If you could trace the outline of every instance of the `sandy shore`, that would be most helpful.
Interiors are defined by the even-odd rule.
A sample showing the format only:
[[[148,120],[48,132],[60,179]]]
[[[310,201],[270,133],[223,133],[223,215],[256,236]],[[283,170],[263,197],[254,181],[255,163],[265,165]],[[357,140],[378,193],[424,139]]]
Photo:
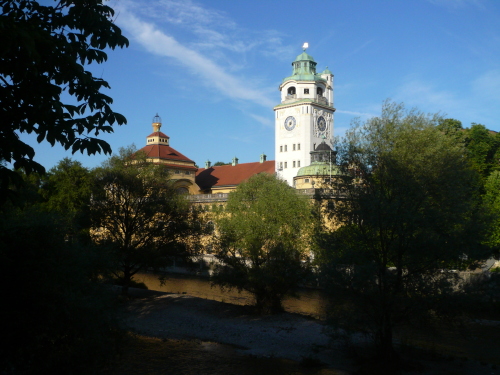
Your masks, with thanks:
[[[242,354],[268,357],[284,358],[299,361],[305,358],[323,363],[327,366],[345,370],[338,370],[337,374],[348,374],[351,366],[345,359],[341,348],[333,343],[324,331],[324,326],[318,321],[295,314],[286,313],[270,316],[258,316],[251,314],[251,309],[246,306],[240,306],[178,294],[149,293],[149,297],[131,300],[128,304],[125,322],[128,329],[147,336],[169,339],[193,339],[230,345],[237,348]]]

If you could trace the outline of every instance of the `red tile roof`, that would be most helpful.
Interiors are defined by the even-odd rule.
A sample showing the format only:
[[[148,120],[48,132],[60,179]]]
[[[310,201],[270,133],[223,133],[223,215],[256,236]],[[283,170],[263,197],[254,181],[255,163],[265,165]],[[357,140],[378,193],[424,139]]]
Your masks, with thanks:
[[[202,190],[206,190],[210,189],[214,186],[218,187],[223,186],[233,186],[238,185],[248,179],[252,176],[259,173],[265,172],[270,174],[275,173],[275,161],[271,159],[271,161],[247,163],[238,164],[234,166],[228,165],[212,167],[207,169],[203,168],[198,169],[196,176],[196,183]]]
[[[154,132],[152,133],[148,136],[146,137],[148,138],[156,136],[164,138],[169,138],[167,139],[171,138],[165,134],[161,132]]]
[[[166,145],[158,144],[154,144],[152,145],[148,145],[144,147],[139,150],[145,153],[147,158],[159,158],[163,160],[185,161],[195,163],[193,161],[171,147]]]

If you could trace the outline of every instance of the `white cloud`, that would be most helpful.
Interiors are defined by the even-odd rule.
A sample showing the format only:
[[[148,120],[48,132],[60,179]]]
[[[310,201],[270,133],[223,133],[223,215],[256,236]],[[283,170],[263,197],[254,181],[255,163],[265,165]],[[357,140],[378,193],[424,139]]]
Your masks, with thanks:
[[[251,113],[248,114],[248,115],[260,123],[268,127],[274,127],[273,117],[267,117],[261,116]]]
[[[150,22],[147,22],[137,17],[123,5],[131,3],[127,2],[118,8],[120,12],[118,21],[121,28],[125,30],[130,38],[138,43],[142,46],[149,52],[155,55],[174,58],[185,66],[190,69],[191,73],[199,76],[206,85],[215,89],[227,97],[234,99],[248,101],[255,103],[262,106],[269,107],[273,105],[274,101],[264,95],[262,90],[250,87],[248,82],[226,72],[224,66],[216,63],[210,58],[192,48],[186,46],[177,41],[174,37],[168,35],[155,24]],[[212,13],[204,14],[200,11],[195,18],[198,19],[211,18]],[[179,18],[179,22],[183,22],[184,14]]]
[[[439,112],[444,115],[443,111],[458,112],[463,108],[465,104],[462,100],[457,98],[453,93],[443,90],[436,89],[433,85],[414,79],[410,79],[400,87],[393,100],[403,102],[408,106],[415,106],[425,112]]]
[[[341,110],[337,110],[335,113],[345,114],[358,117],[365,118],[377,116],[376,114],[363,112],[351,111]]]

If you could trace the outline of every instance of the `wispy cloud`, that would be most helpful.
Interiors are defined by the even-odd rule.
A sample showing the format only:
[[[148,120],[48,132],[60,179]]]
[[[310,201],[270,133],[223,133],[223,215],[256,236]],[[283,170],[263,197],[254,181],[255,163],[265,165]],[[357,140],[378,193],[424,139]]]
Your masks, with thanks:
[[[274,127],[273,117],[267,117],[258,115],[251,113],[247,114],[258,122],[266,126],[267,127]]]
[[[403,102],[410,106],[415,106],[424,111],[430,112],[453,111],[458,111],[464,108],[463,100],[459,99],[452,93],[444,90],[440,90],[431,84],[426,82],[415,79],[409,79],[399,88],[394,98],[394,100]]]
[[[252,51],[266,57],[284,56],[293,54],[291,47],[283,44],[281,34],[275,30],[251,31],[242,29],[221,11],[209,9],[190,0],[161,0],[155,1],[121,0],[116,7],[119,12],[118,24],[126,32],[128,37],[154,55],[172,58],[186,67],[188,72],[199,77],[204,85],[231,99],[250,102],[269,108],[276,101],[270,97],[268,87],[260,87],[261,77],[245,77],[242,72],[245,68],[247,52]]]
[[[224,65],[216,62],[206,54],[182,43],[164,31],[156,23],[139,18],[132,10],[136,8],[137,3],[131,2],[122,2],[119,8],[120,14],[118,22],[132,40],[138,43],[149,52],[155,55],[176,59],[189,69],[190,73],[199,77],[207,86],[216,90],[227,97],[238,100],[249,101],[268,108],[274,104],[274,100],[264,95],[262,90],[258,88],[252,88],[247,81],[227,72]],[[215,20],[219,19],[218,14],[210,11],[204,12],[202,8],[193,5],[188,1],[184,12],[180,12],[180,4],[175,1],[161,1],[162,4],[174,4],[178,17],[171,16],[173,22],[183,23],[194,22],[187,15],[191,9],[194,15],[194,20],[199,20],[201,25],[208,25]],[[211,43],[217,39],[215,31]],[[208,35],[208,27],[203,32]],[[160,15],[156,12],[155,18]]]
[[[346,114],[349,115],[364,118],[373,117],[377,115],[378,114],[363,112],[351,111],[341,110],[337,110],[336,113]]]

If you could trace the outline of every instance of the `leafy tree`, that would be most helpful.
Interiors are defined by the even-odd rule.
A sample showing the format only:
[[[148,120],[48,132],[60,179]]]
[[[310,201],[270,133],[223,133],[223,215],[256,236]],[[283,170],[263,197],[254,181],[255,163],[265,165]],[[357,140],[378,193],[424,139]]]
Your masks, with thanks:
[[[92,181],[91,172],[80,163],[69,158],[63,158],[55,167],[51,168],[44,178],[43,184],[41,188],[41,193],[47,201],[48,209],[73,217],[85,206],[88,206],[90,200]]]
[[[219,213],[216,220],[218,235],[216,247],[216,257],[220,263],[214,270],[212,281],[223,287],[245,290],[254,295],[257,309],[263,313],[274,313],[282,310],[281,300],[304,280],[308,270],[308,238],[311,220],[309,203],[284,182],[271,175],[262,173],[239,185],[236,191],[230,193],[225,209]]]
[[[458,120],[450,118],[446,118],[448,119],[440,119],[439,118],[437,127],[438,129],[446,134],[461,134],[460,130],[464,130],[463,129],[462,123]]]
[[[485,193],[483,198],[486,206],[494,215],[491,221],[490,233],[488,237],[488,244],[495,249],[498,254],[500,247],[500,171],[493,171],[487,179],[485,185]]]
[[[458,274],[441,271],[471,265],[472,261],[487,256],[487,250],[480,244],[484,234],[484,221],[481,215],[478,178],[464,157],[465,150],[457,140],[444,134],[435,127],[439,117],[426,115],[414,110],[406,110],[402,104],[385,102],[381,116],[372,118],[363,123],[357,121],[337,146],[339,162],[359,178],[346,182],[341,188],[345,196],[330,210],[331,218],[339,225],[336,229],[322,238],[322,250],[316,255],[327,287],[332,292],[331,317],[336,327],[352,331],[372,333],[378,352],[378,357],[387,364],[395,364],[398,357],[393,349],[393,334],[395,329],[403,324],[419,322],[451,313],[445,306],[451,306],[449,299]]]
[[[500,152],[500,135],[497,133],[492,133],[483,125],[473,123],[470,129],[465,129],[465,146],[467,150],[467,155],[474,169],[478,171],[485,180],[493,170],[498,170],[499,166]]]
[[[156,269],[169,265],[172,256],[181,256],[188,257],[197,251],[197,240],[201,226],[196,211],[191,210],[185,197],[176,192],[167,170],[159,166],[148,163],[139,155],[132,156],[130,150],[121,150],[121,156],[112,157],[103,168],[96,170],[90,210],[92,225],[92,237],[99,246],[109,250],[114,260],[113,274],[121,281],[123,295],[127,294],[131,279],[138,272],[151,267]]]
[[[227,165],[231,165],[231,163],[225,163],[221,161],[217,161],[217,162],[212,165],[215,166],[220,166]]]
[[[102,133],[112,132],[112,124],[126,124],[126,118],[111,110],[112,99],[100,91],[111,87],[105,80],[93,76],[84,66],[93,63],[101,64],[108,59],[104,49],[128,46],[128,40],[121,34],[121,30],[113,23],[114,11],[101,0],[86,0],[82,1],[66,0],[54,1],[54,6],[44,6],[33,0],[0,0],[2,11],[0,19],[0,110],[2,114],[0,126],[0,160],[13,164],[15,169],[23,168],[28,175],[33,171],[43,174],[45,169],[34,160],[35,153],[32,147],[19,139],[19,133],[35,133],[38,142],[47,141],[52,145],[58,143],[66,149],[94,154],[98,152],[111,153],[110,147],[106,142],[94,137]],[[21,184],[19,176],[0,163],[0,196],[4,201],[10,194],[9,183]]]

